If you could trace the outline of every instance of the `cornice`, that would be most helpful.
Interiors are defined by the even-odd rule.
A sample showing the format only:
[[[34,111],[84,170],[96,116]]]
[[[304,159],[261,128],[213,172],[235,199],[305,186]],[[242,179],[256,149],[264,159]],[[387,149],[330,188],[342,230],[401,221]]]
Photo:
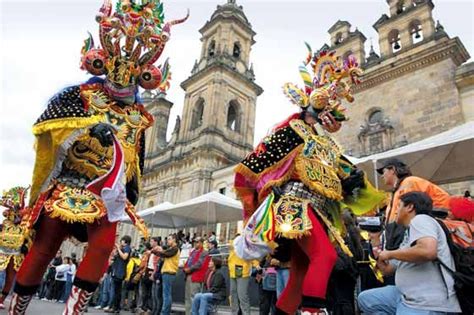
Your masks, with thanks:
[[[214,24],[227,20],[233,20],[233,22],[237,22],[238,26],[239,25],[251,35],[252,40],[251,45],[255,44],[255,40],[253,38],[256,34],[256,32],[252,29],[251,25],[246,23],[239,18],[233,15],[228,16],[218,15],[205,23],[205,25],[198,31],[204,36],[204,32],[211,28]]]
[[[204,155],[213,158],[224,161],[225,167],[236,164],[242,160],[242,157],[232,156],[226,153],[221,151],[221,149],[212,144],[202,145],[198,150],[195,150],[182,154],[178,157],[171,157],[152,166],[150,170],[145,171],[142,176],[142,180],[146,180],[157,177],[160,173],[172,168],[185,164],[201,157]],[[199,155],[195,154],[198,152],[201,154]],[[217,170],[222,168],[220,166]]]
[[[361,84],[354,86],[354,92],[357,93],[373,87],[419,69],[423,68],[448,58],[451,58],[458,67],[469,58],[469,54],[459,39],[456,37],[447,41],[438,43],[436,46],[431,46],[415,54],[405,56],[403,58],[387,64],[380,66],[380,63],[386,62],[392,58],[395,59],[394,56],[384,59],[378,64],[373,65],[368,68],[366,73],[361,78]]]
[[[185,90],[193,83],[201,79],[208,74],[214,70],[221,69],[226,71],[231,74],[236,75],[240,79],[246,83],[255,92],[257,96],[261,95],[263,93],[263,89],[257,84],[246,77],[242,74],[234,70],[227,65],[219,62],[216,62],[206,66],[204,69],[203,69],[192,75],[182,82],[180,86]]]

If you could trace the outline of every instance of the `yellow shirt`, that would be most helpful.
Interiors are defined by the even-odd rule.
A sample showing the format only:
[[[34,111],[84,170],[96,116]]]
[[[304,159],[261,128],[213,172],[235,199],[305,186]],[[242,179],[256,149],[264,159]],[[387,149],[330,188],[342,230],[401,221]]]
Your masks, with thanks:
[[[166,257],[162,256],[164,260],[163,265],[161,271],[161,273],[174,274],[176,274],[179,268],[179,262],[180,252],[178,248],[177,253],[170,257]]]
[[[235,252],[233,248],[231,248],[228,259],[228,263],[229,273],[230,278],[234,278],[243,277],[241,278],[249,277],[251,273],[252,267],[253,266],[254,267],[258,266],[258,261],[256,260],[248,261],[250,260],[245,260],[239,257]]]

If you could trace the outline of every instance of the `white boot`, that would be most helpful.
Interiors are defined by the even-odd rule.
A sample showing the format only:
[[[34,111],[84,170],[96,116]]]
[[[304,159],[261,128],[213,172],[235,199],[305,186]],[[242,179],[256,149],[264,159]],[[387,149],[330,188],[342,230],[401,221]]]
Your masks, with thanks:
[[[14,293],[11,300],[8,315],[24,315],[29,304],[33,296],[34,295],[19,295],[16,293]]]
[[[89,301],[93,294],[93,292],[89,292],[83,289],[73,286],[70,294],[66,303],[66,306],[63,315],[82,315],[87,307]]]

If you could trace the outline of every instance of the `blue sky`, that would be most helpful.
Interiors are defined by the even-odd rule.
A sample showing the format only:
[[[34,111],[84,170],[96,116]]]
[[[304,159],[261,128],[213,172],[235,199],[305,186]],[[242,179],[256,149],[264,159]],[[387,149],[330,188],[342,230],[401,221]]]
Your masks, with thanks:
[[[0,142],[1,157],[0,164],[0,190],[16,185],[29,185],[34,158],[31,126],[43,110],[48,99],[63,87],[85,81],[89,76],[79,69],[80,50],[89,30],[97,41],[97,25],[94,18],[101,4],[101,0],[65,0],[61,1],[27,0],[0,0],[0,79],[1,83]],[[256,75],[256,82],[266,90],[258,99],[255,142],[263,136],[271,126],[296,110],[281,93],[281,86],[288,81],[299,83],[298,66],[305,55],[304,41],[308,42],[317,49],[329,41],[328,29],[339,19],[348,21],[367,36],[366,49],[368,53],[371,39],[377,51],[378,36],[372,26],[384,12],[388,14],[388,6],[385,0],[370,0],[362,1],[350,0],[302,1],[236,0],[244,7],[244,11],[257,34],[251,55]],[[184,94],[179,84],[189,76],[195,60],[199,58],[201,47],[199,29],[208,20],[218,4],[222,4],[226,0],[204,1],[165,0],[165,16],[169,19],[179,18],[185,15],[188,7],[192,15],[186,23],[174,27],[162,60],[169,56],[173,75],[172,86],[168,93],[168,99],[174,103],[169,129],[173,128],[176,114],[181,114]],[[469,0],[433,0],[435,7],[433,13],[435,20],[440,20],[451,37],[459,36],[470,54],[474,54],[473,2]]]

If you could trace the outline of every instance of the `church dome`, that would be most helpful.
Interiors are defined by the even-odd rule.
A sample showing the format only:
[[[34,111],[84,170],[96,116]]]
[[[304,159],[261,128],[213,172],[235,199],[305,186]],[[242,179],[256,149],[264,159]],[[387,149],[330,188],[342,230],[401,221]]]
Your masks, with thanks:
[[[218,5],[216,11],[212,14],[211,19],[211,21],[219,17],[222,17],[227,18],[233,16],[237,17],[241,20],[246,24],[250,25],[250,24],[246,16],[243,11],[243,7],[238,5],[237,5],[235,0],[228,0],[226,4],[220,5]]]

